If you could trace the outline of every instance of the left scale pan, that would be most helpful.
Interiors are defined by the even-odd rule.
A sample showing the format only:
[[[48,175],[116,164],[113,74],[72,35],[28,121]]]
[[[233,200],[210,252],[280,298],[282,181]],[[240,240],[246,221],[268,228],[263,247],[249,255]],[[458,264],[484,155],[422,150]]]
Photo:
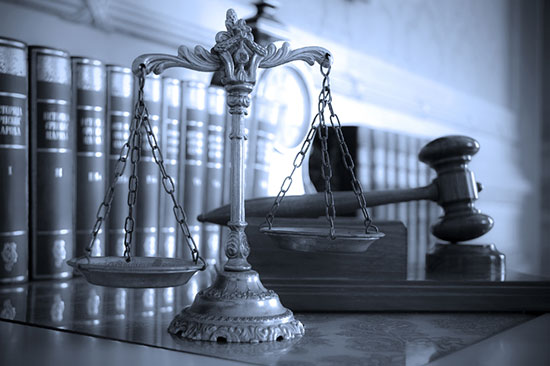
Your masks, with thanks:
[[[127,262],[125,257],[82,257],[70,259],[67,263],[78,271],[85,277],[88,282],[97,285],[110,287],[133,288],[153,288],[172,287],[184,285],[198,271],[204,268],[204,264],[178,258],[144,257],[132,257],[131,261]]]

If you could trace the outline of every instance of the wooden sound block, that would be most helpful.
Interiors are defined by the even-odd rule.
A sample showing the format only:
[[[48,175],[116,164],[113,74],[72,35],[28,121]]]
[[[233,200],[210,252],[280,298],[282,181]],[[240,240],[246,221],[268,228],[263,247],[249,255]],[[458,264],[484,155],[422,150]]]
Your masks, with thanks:
[[[446,276],[449,279],[454,277],[457,279],[471,279],[504,280],[506,271],[505,268],[505,255],[497,250],[495,244],[466,244],[444,243],[437,243],[426,255],[426,270],[429,276],[441,274]]]
[[[263,282],[267,287],[271,280],[286,280],[297,283],[309,279],[335,280],[358,279],[381,280],[405,280],[407,276],[407,231],[402,222],[396,221],[376,222],[379,229],[385,236],[373,242],[365,252],[351,253],[327,252],[302,252],[283,249],[278,246],[274,238],[260,232],[259,227],[266,220],[262,217],[247,217],[248,225],[246,232],[251,250],[249,260],[255,270],[259,272]],[[286,226],[290,225],[298,227],[312,219],[288,218],[275,218],[274,225]],[[351,222],[363,222],[355,218],[338,217],[335,224],[337,231],[339,225],[345,225]],[[323,217],[318,219],[320,223],[326,223],[328,236],[328,225]]]

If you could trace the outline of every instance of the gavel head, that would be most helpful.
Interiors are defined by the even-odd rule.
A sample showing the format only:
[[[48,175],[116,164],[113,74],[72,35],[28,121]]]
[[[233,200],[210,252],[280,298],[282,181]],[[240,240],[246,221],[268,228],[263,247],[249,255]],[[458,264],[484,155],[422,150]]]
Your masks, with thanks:
[[[474,205],[482,186],[475,181],[474,174],[468,167],[468,163],[479,150],[479,144],[475,139],[465,136],[446,136],[432,141],[422,148],[419,154],[419,160],[427,164],[434,169],[437,173],[434,183],[438,190],[438,198],[437,203],[444,208],[444,214],[431,228],[432,234],[438,238],[452,242],[459,242],[477,238],[488,232],[493,227],[493,219],[489,216],[481,213]]]

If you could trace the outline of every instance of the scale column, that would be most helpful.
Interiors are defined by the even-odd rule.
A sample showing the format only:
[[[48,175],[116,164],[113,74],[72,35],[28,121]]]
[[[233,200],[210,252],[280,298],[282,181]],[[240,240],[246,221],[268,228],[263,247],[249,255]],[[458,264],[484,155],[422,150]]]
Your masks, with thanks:
[[[227,224],[231,231],[227,242],[225,246],[225,253],[228,259],[223,268],[227,271],[246,271],[251,269],[251,265],[246,261],[250,251],[245,232],[244,231],[247,225],[245,220],[244,191],[244,143],[247,137],[244,133],[244,117],[247,113],[247,109],[250,104],[250,99],[249,95],[253,88],[253,84],[245,82],[226,84],[225,88],[227,92],[227,102],[231,116],[231,131],[229,137],[231,141],[230,193],[230,201],[231,205],[230,216],[230,220]]]

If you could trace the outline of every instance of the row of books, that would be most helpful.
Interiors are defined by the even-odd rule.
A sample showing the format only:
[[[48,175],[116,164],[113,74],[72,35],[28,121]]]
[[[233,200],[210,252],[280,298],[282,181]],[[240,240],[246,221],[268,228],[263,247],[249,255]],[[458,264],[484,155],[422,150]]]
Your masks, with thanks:
[[[0,229],[0,282],[14,282],[27,280],[29,271],[32,279],[65,278],[73,275],[66,259],[84,254],[99,206],[110,183],[121,149],[128,137],[134,109],[134,79],[130,69],[85,57],[71,57],[68,52],[41,46],[26,46],[23,42],[0,38]],[[225,91],[221,88],[200,83],[150,75],[145,81],[145,100],[153,129],[162,151],[167,172],[175,181],[179,200],[187,214],[189,226],[203,256],[213,264],[219,260],[219,226],[200,225],[196,218],[199,213],[217,207],[222,203],[224,142],[226,122]],[[163,190],[159,172],[146,139],[142,137],[142,154],[137,173],[139,185],[137,201],[133,254],[140,256],[190,256],[178,230],[170,197]],[[127,213],[129,163],[117,183],[110,213],[92,248],[92,255],[122,255],[124,250],[124,224]]]
[[[368,199],[368,191],[373,190],[412,188],[427,185],[435,178],[435,172],[427,165],[419,161],[418,156],[419,151],[429,141],[423,138],[387,131],[374,129],[367,127],[357,127],[357,174]],[[440,213],[440,208],[436,203],[423,200],[379,206],[372,208],[372,215],[374,220],[398,220],[403,222],[407,228],[408,254],[408,267],[411,274],[424,273],[424,259],[430,244],[430,225],[435,222]]]

